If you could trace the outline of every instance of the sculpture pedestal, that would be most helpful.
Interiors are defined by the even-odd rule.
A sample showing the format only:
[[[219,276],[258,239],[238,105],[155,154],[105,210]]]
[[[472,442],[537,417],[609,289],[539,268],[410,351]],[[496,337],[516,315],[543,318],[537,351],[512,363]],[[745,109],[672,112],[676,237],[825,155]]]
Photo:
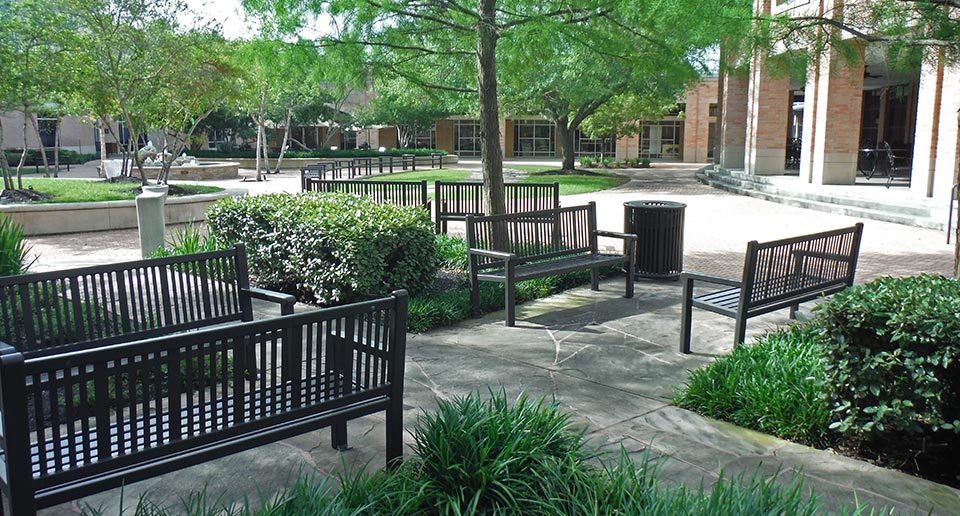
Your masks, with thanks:
[[[143,192],[136,197],[137,218],[142,258],[146,258],[151,255],[164,244],[165,228],[165,202],[168,190],[168,185],[147,185],[142,187]]]

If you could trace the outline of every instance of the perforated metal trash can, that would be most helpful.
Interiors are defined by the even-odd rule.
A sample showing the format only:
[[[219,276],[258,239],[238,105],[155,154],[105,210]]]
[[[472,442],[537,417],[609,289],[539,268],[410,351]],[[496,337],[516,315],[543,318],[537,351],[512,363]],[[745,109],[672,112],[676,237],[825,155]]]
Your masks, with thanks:
[[[650,200],[624,202],[624,232],[637,235],[636,274],[641,277],[661,279],[678,279],[683,267],[683,237],[685,204],[679,202]]]

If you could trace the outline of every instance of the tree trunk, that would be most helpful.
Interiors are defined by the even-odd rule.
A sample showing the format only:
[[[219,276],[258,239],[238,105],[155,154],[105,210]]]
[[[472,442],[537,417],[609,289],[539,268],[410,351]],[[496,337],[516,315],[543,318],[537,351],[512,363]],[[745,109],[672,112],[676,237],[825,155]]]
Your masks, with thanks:
[[[555,119],[554,122],[556,127],[561,148],[562,162],[561,169],[571,171],[575,169],[575,143],[574,139],[575,131],[568,125],[568,121],[565,117],[561,119]]]
[[[10,173],[9,164],[6,157],[6,153],[3,149],[5,148],[3,143],[4,141],[4,137],[2,120],[0,120],[0,172],[2,172],[3,182],[3,189],[13,189],[14,185]]]
[[[99,148],[101,163],[102,168],[102,162],[107,159],[106,142],[106,131],[105,126],[108,122],[105,120],[101,119],[99,125],[98,130],[100,137],[100,150]]]
[[[46,154],[46,148],[43,142],[42,136],[40,132],[38,120],[34,117],[31,120],[35,132],[38,138],[39,151],[44,167],[44,177],[50,177],[50,173],[48,160]]]
[[[58,178],[59,176],[60,157],[59,152],[59,138],[55,139],[54,154],[54,170],[53,177]],[[59,136],[59,132],[61,125],[62,118],[58,116],[55,123],[55,136]]]
[[[257,182],[262,181],[261,168],[261,160],[262,140],[264,136],[263,127],[258,117],[252,116],[253,119],[257,128],[257,134],[255,146],[255,170],[256,174],[255,179]]]
[[[23,189],[22,178],[22,170],[25,163],[27,152],[27,141],[29,118],[31,115],[28,108],[24,107],[23,114],[24,118],[22,128],[23,147],[20,159],[16,171],[16,178],[17,182],[16,187],[18,189]]]
[[[484,189],[485,213],[492,215],[505,213],[505,205],[502,152],[500,143],[499,122],[499,113],[496,72],[496,49],[498,37],[496,22],[496,0],[477,0],[481,18],[478,27],[477,66],[480,115],[481,154]],[[506,242],[505,235],[502,240],[495,235],[497,242]]]
[[[290,127],[293,111],[293,107],[288,107],[284,124],[284,135],[276,164],[273,173],[277,175],[280,171],[281,164],[290,138]]]

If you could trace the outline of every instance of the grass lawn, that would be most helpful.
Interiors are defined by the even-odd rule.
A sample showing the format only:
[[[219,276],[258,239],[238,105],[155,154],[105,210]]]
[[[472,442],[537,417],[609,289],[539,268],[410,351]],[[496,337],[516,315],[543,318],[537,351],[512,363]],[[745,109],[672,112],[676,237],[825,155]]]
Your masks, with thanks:
[[[388,174],[388,175],[363,178],[360,180],[380,180],[403,181],[420,181],[425,180],[429,183],[436,181],[462,181],[470,178],[472,172],[467,170],[453,169],[431,169],[429,170],[416,171]]]
[[[543,165],[505,165],[504,168],[526,172],[530,174],[535,174],[555,170],[557,170],[557,166]]]
[[[526,178],[520,181],[524,183],[543,183],[560,182],[560,195],[572,195],[605,190],[624,184],[629,181],[628,177],[610,172],[594,171],[587,174],[552,174],[548,172],[557,169],[554,167],[528,167],[532,168],[547,168],[546,172],[533,172]]]
[[[36,203],[56,203],[89,202],[119,200],[132,200],[137,195],[136,191],[140,185],[132,182],[117,182],[113,183],[102,180],[81,180],[42,178],[25,178],[23,184],[25,189],[31,188],[38,192],[53,195],[53,198],[34,202]],[[210,193],[222,191],[222,188],[211,186],[185,185],[177,185],[191,194]]]

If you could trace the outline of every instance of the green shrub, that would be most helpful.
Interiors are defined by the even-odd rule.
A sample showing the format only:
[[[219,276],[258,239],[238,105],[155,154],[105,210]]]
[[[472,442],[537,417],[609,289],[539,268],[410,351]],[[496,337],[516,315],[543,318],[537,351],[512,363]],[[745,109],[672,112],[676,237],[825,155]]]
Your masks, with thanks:
[[[650,168],[651,164],[651,160],[648,158],[644,158],[640,160],[639,165],[640,168]]]
[[[83,153],[65,149],[60,149],[58,158],[61,165],[70,164],[81,164],[92,160],[99,159],[99,154]],[[36,166],[43,167],[43,160],[38,150],[34,149],[28,149],[24,165],[33,167]],[[8,162],[13,168],[19,164],[22,150],[18,149],[8,149],[4,151],[6,153]],[[54,163],[53,149],[47,149],[48,164],[52,167]]]
[[[741,346],[707,366],[691,373],[683,389],[678,392],[674,401],[679,406],[712,417],[804,444],[819,446],[827,444],[830,410],[821,398],[823,367],[822,349],[816,339],[816,330],[809,325],[796,325],[792,327],[761,335],[754,344]]]
[[[8,217],[4,216],[0,218],[0,276],[16,275],[26,272],[35,260],[30,261],[28,257],[31,247],[24,242],[23,227]]]
[[[591,168],[596,166],[597,162],[594,158],[588,156],[584,156],[579,158],[580,166],[586,168]]]
[[[436,246],[429,214],[420,208],[382,205],[364,197],[342,194],[273,194],[220,200],[208,210],[207,225],[220,242],[242,242],[246,244],[250,269],[257,277],[261,286],[296,293],[301,300],[327,305],[347,303],[386,295],[394,289],[404,288],[415,294],[426,290],[433,282],[437,269]]]
[[[857,438],[869,439],[896,432],[914,435],[945,432],[949,434],[960,433],[960,290],[960,281],[939,276],[922,275],[915,277],[878,279],[866,285],[852,288],[833,296],[818,307],[816,322],[821,327],[826,360],[825,395],[833,410],[832,429]]]
[[[759,470],[752,475],[720,476],[711,487],[690,488],[659,485],[656,465],[643,453],[635,463],[624,449],[611,459],[590,447],[581,431],[573,431],[568,417],[559,410],[558,404],[532,400],[523,394],[511,403],[502,388],[485,400],[475,393],[449,402],[441,400],[437,411],[420,415],[413,430],[413,449],[396,468],[369,473],[362,470],[339,474],[340,490],[332,488],[329,481],[301,474],[291,487],[272,497],[260,495],[261,510],[251,510],[248,498],[240,506],[229,508],[218,498],[208,498],[206,489],[182,499],[179,511],[160,507],[141,497],[134,514],[243,515],[390,516],[439,515],[610,516],[741,515],[811,516],[829,511],[838,514],[868,514],[869,508],[824,507],[817,494],[807,491],[796,474],[781,483],[782,475]]]

